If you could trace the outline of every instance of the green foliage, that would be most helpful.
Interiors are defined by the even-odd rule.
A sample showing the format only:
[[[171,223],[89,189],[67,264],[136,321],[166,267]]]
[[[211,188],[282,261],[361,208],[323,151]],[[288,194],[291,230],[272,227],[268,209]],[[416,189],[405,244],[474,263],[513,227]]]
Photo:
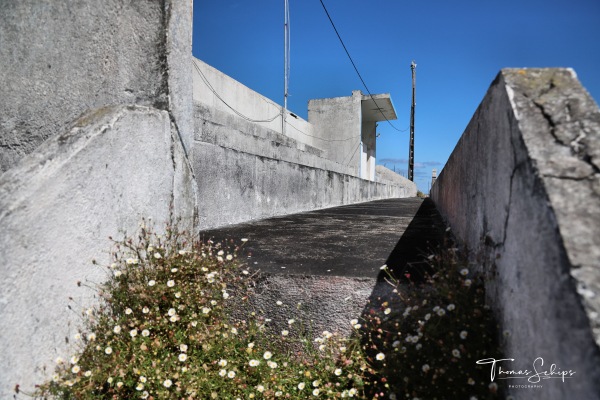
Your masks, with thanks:
[[[39,398],[79,399],[275,399],[339,398],[440,399],[496,399],[498,388],[489,382],[489,370],[476,365],[475,360],[499,355],[495,334],[497,330],[491,312],[484,305],[483,283],[460,262],[453,249],[429,257],[428,262],[436,273],[424,284],[401,283],[389,273],[390,290],[388,294],[370,302],[363,316],[350,321],[356,334],[349,338],[326,331],[312,341],[306,338],[302,321],[289,320],[285,330],[275,334],[267,326],[270,320],[251,311],[249,299],[253,276],[237,258],[243,243],[235,247],[210,242],[204,243],[169,228],[163,237],[142,228],[139,237],[115,243],[114,262],[107,269],[111,277],[98,289],[102,301],[96,309],[84,310],[85,324],[76,338],[80,342],[75,356],[67,360],[59,360],[52,380],[41,385],[32,396]],[[241,310],[247,310],[241,317],[233,318]]]

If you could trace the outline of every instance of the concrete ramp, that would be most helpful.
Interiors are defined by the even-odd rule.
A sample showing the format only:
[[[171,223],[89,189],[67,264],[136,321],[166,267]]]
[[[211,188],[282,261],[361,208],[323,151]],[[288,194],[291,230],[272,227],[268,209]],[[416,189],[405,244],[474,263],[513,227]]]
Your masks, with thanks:
[[[265,313],[277,323],[285,324],[292,314],[312,323],[315,332],[333,328],[343,332],[349,328],[348,321],[361,315],[368,299],[378,292],[389,290],[390,286],[383,281],[384,275],[380,267],[386,263],[396,276],[418,281],[424,270],[423,257],[440,244],[444,234],[445,226],[431,201],[417,198],[405,198],[374,201],[267,219],[200,233],[206,239],[212,238],[217,241],[248,239],[245,249],[248,263],[252,270],[260,270],[263,274],[256,289],[258,293],[255,306]],[[277,306],[276,301],[283,301],[286,307]]]

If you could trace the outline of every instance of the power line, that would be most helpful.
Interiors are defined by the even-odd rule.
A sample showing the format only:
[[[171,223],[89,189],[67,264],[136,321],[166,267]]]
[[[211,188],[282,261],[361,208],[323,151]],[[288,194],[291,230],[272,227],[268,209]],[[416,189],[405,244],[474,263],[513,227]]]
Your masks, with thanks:
[[[224,100],[216,91],[212,86],[206,77],[198,66],[195,60],[193,60],[193,64],[195,68],[199,75],[207,86],[218,99],[222,102],[237,115],[246,120],[250,122],[260,123],[262,122],[266,123],[267,122],[271,122],[281,116],[281,113],[279,113],[273,117],[269,119],[261,120],[256,120],[246,116],[240,112],[235,109]]]
[[[357,139],[360,138],[360,134],[359,136],[353,136],[341,139],[327,139],[312,135],[306,133],[300,130],[288,122],[286,120],[286,124],[291,127],[296,131],[306,136],[314,138],[322,141],[329,142],[338,142],[345,141],[353,139]]]
[[[348,57],[350,61],[367,92],[377,108],[384,118],[390,125],[394,130],[401,132],[406,132],[408,129],[403,130],[396,128],[386,116],[376,102],[366,84],[354,62],[339,33],[325,5],[323,0],[319,0],[333,28]]]

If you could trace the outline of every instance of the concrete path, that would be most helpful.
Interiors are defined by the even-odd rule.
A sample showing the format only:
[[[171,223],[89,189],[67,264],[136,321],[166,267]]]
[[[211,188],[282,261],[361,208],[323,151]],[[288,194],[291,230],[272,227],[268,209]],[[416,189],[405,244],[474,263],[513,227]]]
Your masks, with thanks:
[[[405,198],[374,201],[273,218],[202,232],[202,237],[217,240],[233,239],[237,243],[242,238],[249,239],[245,247],[249,265],[268,274],[335,276],[358,278],[380,278],[380,268],[384,263],[394,270],[396,276],[405,277],[418,281],[423,271],[423,265],[419,263],[431,248],[440,244],[445,228],[441,218],[430,199]]]

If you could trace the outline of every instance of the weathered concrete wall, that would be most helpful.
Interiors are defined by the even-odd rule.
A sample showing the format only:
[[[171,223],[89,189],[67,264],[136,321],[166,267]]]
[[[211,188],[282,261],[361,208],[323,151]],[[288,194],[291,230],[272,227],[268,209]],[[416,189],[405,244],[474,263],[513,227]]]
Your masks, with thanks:
[[[93,258],[103,265],[109,265],[109,236],[116,236],[120,231],[135,232],[144,216],[160,224],[174,216],[181,216],[189,225],[193,220],[195,197],[191,171],[185,162],[184,152],[168,112],[142,106],[120,106],[99,109],[79,119],[70,130],[45,142],[18,164],[0,177],[0,274],[2,278],[2,290],[0,296],[0,319],[3,325],[0,334],[1,398],[7,398],[16,384],[29,388],[43,379],[41,366],[48,365],[48,373],[52,372],[56,356],[67,358],[65,337],[72,343],[74,334],[81,321],[78,315],[81,307],[87,307],[94,303],[94,291],[87,288],[106,278],[106,270],[91,264]],[[86,283],[78,288],[77,281]],[[75,313],[66,307],[72,306]]]
[[[405,177],[385,167],[380,165],[375,165],[375,181],[385,183],[390,183],[401,186],[407,186],[410,190],[407,197],[417,197],[417,189],[416,185]]]
[[[192,140],[191,100],[192,92],[190,81],[192,0],[147,0],[141,1],[109,0],[95,3],[83,0],[69,1],[10,0],[0,3],[0,85],[3,89],[0,101],[0,173],[14,166],[24,155],[30,153],[48,138],[64,132],[73,120],[87,110],[115,104],[138,104],[171,111],[187,148]]]
[[[359,175],[358,167],[362,156],[360,146],[361,139],[362,115],[361,110],[362,92],[353,90],[353,95],[349,97],[310,100],[308,106],[308,114],[309,122],[315,126],[315,135],[322,139],[319,146],[325,150],[327,158],[343,165],[349,165],[355,170],[354,175]],[[327,127],[336,127],[335,131],[327,128]]]
[[[470,249],[488,276],[488,294],[506,332],[506,357],[515,358],[515,363],[505,365],[504,369],[530,368],[537,357],[544,357],[544,370],[554,363],[562,370],[575,370],[577,375],[563,383],[557,379],[542,381],[543,389],[512,391],[517,399],[563,399],[567,398],[600,399],[600,269],[600,111],[590,96],[581,86],[571,69],[508,69],[501,72],[490,88],[431,191],[431,197],[456,234]]]
[[[319,147],[314,138],[313,126],[301,118],[292,116],[288,114],[286,118],[285,132],[283,132],[281,115],[282,107],[273,101],[254,91],[218,70],[200,60],[194,58],[193,93],[194,102],[202,104],[211,109],[239,117],[233,110],[255,121],[262,121],[256,123],[257,126],[284,135],[301,143],[315,147]]]
[[[105,279],[104,271],[90,263],[94,257],[103,264],[108,261],[109,235],[115,236],[124,230],[132,234],[138,227],[142,217],[151,218],[160,226],[171,219],[182,218],[183,223],[193,229],[196,215],[195,181],[187,155],[193,135],[191,48],[192,0],[112,0],[101,2],[81,0],[66,2],[9,0],[0,2],[0,85],[3,89],[0,101],[0,172],[0,262],[2,285],[0,296],[0,398],[11,398],[16,384],[26,389],[39,382],[55,367],[53,361],[57,356],[66,357],[67,338],[70,342],[81,320],[67,306],[77,311],[94,303],[93,293],[76,282],[93,283]]]
[[[410,185],[403,186],[371,182],[348,175],[286,161],[265,157],[204,142],[196,141],[193,151],[194,157],[194,171],[201,171],[197,176],[199,199],[199,228],[206,229],[268,217],[340,205],[394,197],[409,197],[413,190]]]

